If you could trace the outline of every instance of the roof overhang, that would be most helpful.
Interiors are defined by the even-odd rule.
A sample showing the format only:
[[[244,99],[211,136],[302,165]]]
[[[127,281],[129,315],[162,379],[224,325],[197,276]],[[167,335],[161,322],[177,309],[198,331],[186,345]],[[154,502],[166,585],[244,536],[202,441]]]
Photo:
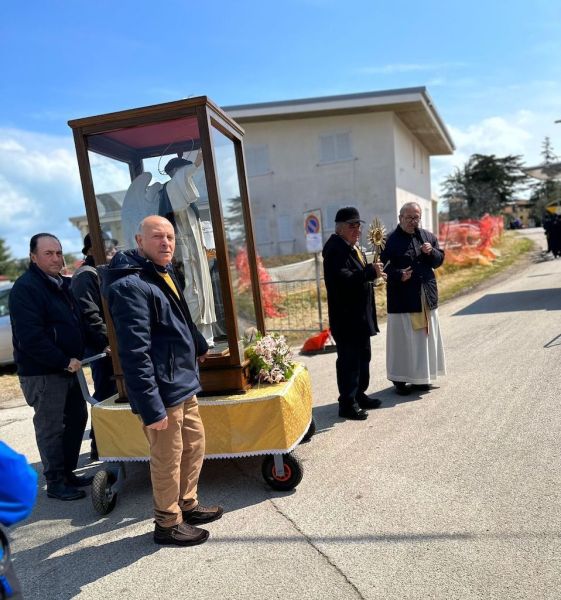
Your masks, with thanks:
[[[425,87],[416,87],[384,91],[273,102],[222,107],[229,115],[240,124],[282,120],[383,112],[394,112],[408,128],[420,141],[431,155],[448,155],[453,153],[455,146]]]
[[[537,179],[546,181],[549,180],[561,180],[561,161],[556,163],[552,163],[539,165],[534,167],[524,168],[521,170],[529,176]]]

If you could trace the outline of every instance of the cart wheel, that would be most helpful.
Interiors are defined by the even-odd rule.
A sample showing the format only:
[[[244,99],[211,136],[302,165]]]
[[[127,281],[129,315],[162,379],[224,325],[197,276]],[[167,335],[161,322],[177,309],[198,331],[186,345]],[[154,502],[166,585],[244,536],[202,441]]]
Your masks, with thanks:
[[[274,456],[267,456],[264,460],[262,466],[262,474],[267,484],[274,489],[281,491],[286,491],[291,490],[299,484],[303,476],[303,467],[300,461],[294,456],[289,454],[282,455],[283,460],[284,474],[281,476],[277,475],[274,463]]]
[[[312,416],[312,418],[309,427],[306,433],[302,439],[301,442],[307,442],[312,438],[316,431],[316,426],[315,421]]]
[[[113,510],[116,504],[117,498],[117,493],[112,491],[111,487],[117,480],[116,475],[112,471],[100,470],[95,475],[92,484],[92,490],[91,492],[92,502],[95,509],[99,514],[103,515],[107,514]]]

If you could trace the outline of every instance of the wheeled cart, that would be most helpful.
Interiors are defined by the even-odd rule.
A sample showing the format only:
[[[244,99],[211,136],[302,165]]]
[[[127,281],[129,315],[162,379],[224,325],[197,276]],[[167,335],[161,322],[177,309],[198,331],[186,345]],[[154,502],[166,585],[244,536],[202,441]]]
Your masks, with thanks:
[[[302,464],[292,452],[300,442],[309,440],[316,430],[312,415],[312,397],[309,373],[303,365],[298,365],[289,381],[277,384],[259,384],[242,395],[208,396],[199,398],[199,407],[205,430],[206,444],[205,459],[235,458],[263,455],[262,474],[267,484],[277,490],[291,490],[299,484],[303,476]],[[129,404],[117,402],[112,398],[92,406],[92,420],[100,460],[105,464],[96,474],[92,486],[92,499],[94,507],[99,514],[108,514],[114,507],[126,476],[125,463],[136,461],[149,461],[149,448],[139,417],[132,412]]]

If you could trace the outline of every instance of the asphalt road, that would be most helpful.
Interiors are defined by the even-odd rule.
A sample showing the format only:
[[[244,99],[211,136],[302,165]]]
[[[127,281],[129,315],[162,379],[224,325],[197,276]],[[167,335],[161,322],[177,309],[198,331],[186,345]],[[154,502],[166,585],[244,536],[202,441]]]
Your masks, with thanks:
[[[557,599],[561,597],[561,443],[560,363],[561,355],[561,261],[536,256],[536,261],[505,280],[445,304],[440,311],[449,374],[431,392],[404,398],[394,395],[385,377],[385,332],[373,339],[372,391],[384,402],[365,422],[343,421],[337,417],[334,354],[304,359],[312,374],[317,435],[297,450],[306,470],[302,484],[291,494],[272,492],[260,477],[260,459],[210,461],[205,463],[200,488],[202,502],[222,503],[227,511],[221,520],[209,525],[210,542],[196,548],[160,548],[152,543],[151,500],[147,465],[133,464],[115,510],[103,518],[93,511],[89,498],[69,504],[47,499],[42,492],[32,517],[14,530],[15,562],[28,599],[100,598],[278,599]],[[31,409],[21,407],[2,410],[1,437],[38,464],[32,430]]]

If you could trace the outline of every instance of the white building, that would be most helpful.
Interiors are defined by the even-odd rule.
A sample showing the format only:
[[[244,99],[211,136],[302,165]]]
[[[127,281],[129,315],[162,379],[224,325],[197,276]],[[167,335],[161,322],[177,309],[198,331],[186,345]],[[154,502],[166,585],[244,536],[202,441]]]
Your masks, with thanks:
[[[455,146],[425,87],[223,107],[245,130],[244,147],[257,246],[261,256],[306,252],[303,218],[304,211],[320,209],[323,223],[322,232],[324,240],[334,231],[334,215],[340,206],[355,205],[367,222],[379,216],[388,230],[395,227],[400,206],[409,201],[417,201],[423,209],[423,227],[433,230],[437,223],[437,203],[431,199],[430,178],[430,156],[452,154]]]

